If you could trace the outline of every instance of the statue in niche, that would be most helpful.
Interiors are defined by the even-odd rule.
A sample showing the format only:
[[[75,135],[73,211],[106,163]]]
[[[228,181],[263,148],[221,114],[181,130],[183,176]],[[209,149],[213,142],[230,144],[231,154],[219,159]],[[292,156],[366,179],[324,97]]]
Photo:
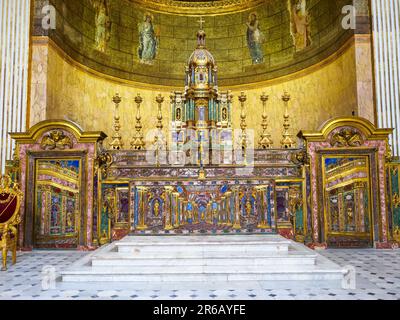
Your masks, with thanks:
[[[110,12],[108,4],[108,0],[90,0],[91,4],[95,10],[96,14],[95,19],[95,24],[96,28],[95,35],[96,49],[101,52],[105,52],[106,47],[111,38],[111,25],[112,25],[110,17]]]
[[[139,42],[138,55],[141,63],[151,65],[157,54],[159,41],[153,23],[154,18],[150,13],[146,13],[144,17],[144,21],[139,25]]]
[[[264,36],[259,28],[259,23],[256,12],[249,15],[249,21],[246,23],[247,27],[247,42],[251,57],[254,64],[261,64],[264,60],[264,56],[262,48],[262,44],[264,40]]]
[[[306,0],[288,0],[288,7],[290,13],[291,31],[296,52],[303,50],[307,47],[311,45],[312,41],[311,37],[310,24],[310,15],[306,7]]]

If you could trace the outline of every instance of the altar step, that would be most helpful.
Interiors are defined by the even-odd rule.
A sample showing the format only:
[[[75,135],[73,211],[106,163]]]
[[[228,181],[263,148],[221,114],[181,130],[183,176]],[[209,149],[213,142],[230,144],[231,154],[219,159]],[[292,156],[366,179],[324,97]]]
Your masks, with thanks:
[[[348,279],[348,270],[340,267],[322,256],[304,246],[277,235],[232,235],[228,236],[129,236],[116,243],[110,244],[97,250],[75,263],[68,269],[61,272],[62,281],[66,283],[107,283],[111,282],[120,283],[132,282],[147,287],[151,284],[155,287],[168,284],[191,283],[195,284],[218,283],[232,285],[251,281],[262,282],[273,288],[279,287],[279,283],[292,287],[297,287],[302,284],[308,287],[316,287],[339,288],[345,286]]]

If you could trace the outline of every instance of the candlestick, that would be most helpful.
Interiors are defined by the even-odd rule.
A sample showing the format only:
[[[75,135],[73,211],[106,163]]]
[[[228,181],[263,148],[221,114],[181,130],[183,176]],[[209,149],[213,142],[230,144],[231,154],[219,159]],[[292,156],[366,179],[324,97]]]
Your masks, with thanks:
[[[267,111],[266,104],[269,98],[269,96],[264,93],[263,93],[260,98],[263,104],[262,122],[261,127],[262,125],[262,134],[260,135],[259,144],[259,148],[262,149],[269,149],[273,147],[273,142],[271,138],[271,135],[267,132],[268,124],[268,116]]]
[[[119,132],[121,128],[120,122],[119,109],[119,104],[120,104],[122,100],[118,93],[116,93],[113,98],[112,100],[115,105],[114,124],[113,126],[114,130],[112,137],[112,140],[110,144],[111,149],[116,150],[121,150],[123,147],[123,143],[121,134]]]
[[[281,147],[286,149],[295,148],[296,144],[293,139],[293,134],[292,136],[289,132],[290,124],[290,119],[288,111],[288,103],[291,98],[290,96],[286,91],[282,97],[283,102],[284,101],[285,106],[284,123],[283,128],[284,126],[283,135],[282,133],[283,138],[281,141]]]
[[[143,101],[143,100],[140,95],[141,94],[138,94],[135,99],[135,103],[137,104],[136,123],[135,127],[136,131],[136,132],[131,143],[131,148],[135,150],[145,150],[145,144],[143,138],[142,128],[141,119],[140,106]]]

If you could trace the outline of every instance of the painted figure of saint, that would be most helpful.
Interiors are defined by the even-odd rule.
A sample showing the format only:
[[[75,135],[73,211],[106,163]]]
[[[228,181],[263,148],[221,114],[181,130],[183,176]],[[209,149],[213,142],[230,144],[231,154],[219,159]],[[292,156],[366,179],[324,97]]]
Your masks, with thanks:
[[[252,58],[253,64],[257,64],[262,63],[264,59],[264,55],[262,49],[262,45],[264,36],[263,35],[259,28],[259,22],[256,13],[251,13],[249,17],[249,21],[246,23],[247,27],[247,41],[250,54]]]
[[[95,20],[96,31],[95,36],[96,48],[98,51],[105,52],[107,44],[110,40],[111,28],[111,22],[107,0],[90,0],[91,5],[94,7],[96,13]]]
[[[291,28],[291,32],[296,51],[300,51],[311,45],[312,42],[310,28],[310,16],[308,11],[306,8],[306,0],[288,0],[289,9],[290,13]]]
[[[153,23],[153,17],[150,13],[146,13],[144,17],[144,22],[139,25],[139,42],[138,55],[141,63],[148,64],[152,64],[157,54],[158,48],[158,39]]]

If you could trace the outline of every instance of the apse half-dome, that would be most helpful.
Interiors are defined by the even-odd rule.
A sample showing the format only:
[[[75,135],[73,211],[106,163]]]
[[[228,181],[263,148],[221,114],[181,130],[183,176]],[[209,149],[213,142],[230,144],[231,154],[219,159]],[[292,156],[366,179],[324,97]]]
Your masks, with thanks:
[[[44,30],[41,26],[41,20],[37,18],[33,30],[35,36],[48,36],[58,49],[78,65],[105,76],[125,82],[178,87],[182,85],[182,76],[188,61],[213,64],[218,60],[219,84],[225,87],[247,84],[259,83],[296,73],[315,65],[333,55],[345,45],[354,34],[354,30],[346,30],[341,27],[342,7],[353,2],[349,0],[301,0],[302,6],[297,6],[298,0],[286,0],[246,1],[242,0],[198,1],[161,0],[153,1],[128,0],[60,0],[52,1],[57,13],[57,28],[53,30]],[[198,48],[193,52],[197,45],[196,34],[199,29],[199,19],[204,20],[201,28],[207,36],[207,48]]]

